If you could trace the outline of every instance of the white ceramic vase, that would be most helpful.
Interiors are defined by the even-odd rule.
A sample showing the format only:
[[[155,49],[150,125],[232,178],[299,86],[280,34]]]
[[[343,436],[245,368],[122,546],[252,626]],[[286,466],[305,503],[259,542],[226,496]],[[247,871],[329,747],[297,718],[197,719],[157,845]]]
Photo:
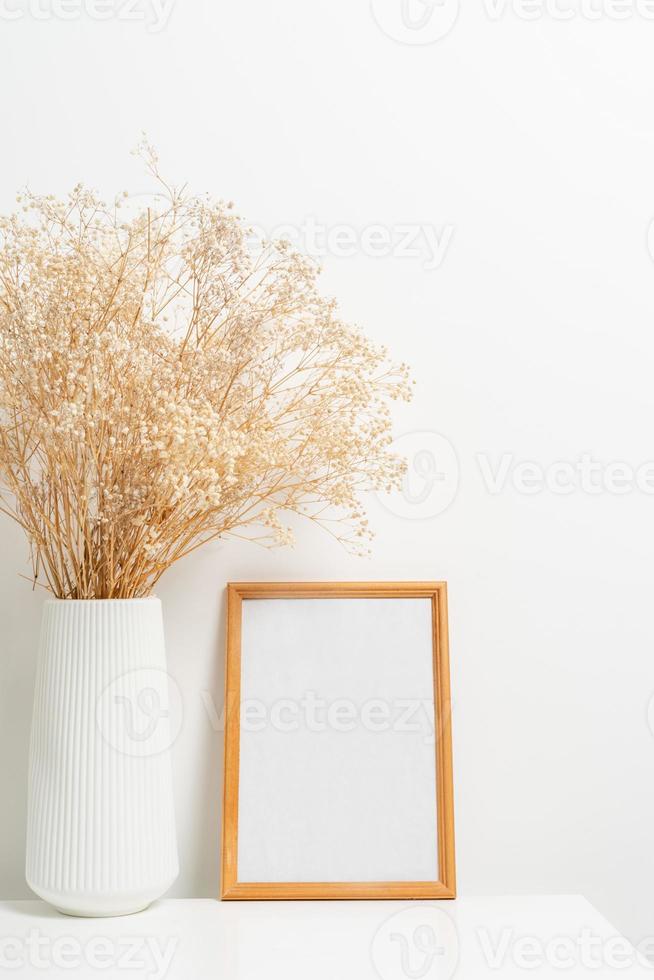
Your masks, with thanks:
[[[166,669],[161,604],[157,598],[114,600],[50,600],[45,603],[36,681],[29,768],[26,879],[37,894],[64,913],[86,916],[123,915],[141,910],[166,891],[179,874],[170,763],[171,726],[170,688]]]

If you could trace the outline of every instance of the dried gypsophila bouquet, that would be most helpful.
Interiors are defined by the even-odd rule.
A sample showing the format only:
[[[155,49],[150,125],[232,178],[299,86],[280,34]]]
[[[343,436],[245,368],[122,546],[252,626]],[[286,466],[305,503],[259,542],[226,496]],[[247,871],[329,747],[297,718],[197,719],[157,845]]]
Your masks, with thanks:
[[[357,493],[365,489],[391,489],[400,483],[404,464],[390,453],[389,400],[409,397],[407,367],[389,365],[386,353],[337,317],[335,304],[316,291],[317,266],[281,241],[254,244],[230,204],[193,196],[169,186],[159,175],[156,153],[144,142],[138,149],[160,189],[149,208],[133,209],[125,193],[109,207],[79,184],[65,201],[24,192],[19,198],[23,212],[0,220],[0,477],[4,486],[2,508],[24,528],[30,543],[34,576],[60,598],[124,598],[146,596],[169,565],[210,539],[240,532],[265,543],[286,543],[292,537],[279,515],[290,510],[318,522],[354,551],[364,550],[370,533]]]

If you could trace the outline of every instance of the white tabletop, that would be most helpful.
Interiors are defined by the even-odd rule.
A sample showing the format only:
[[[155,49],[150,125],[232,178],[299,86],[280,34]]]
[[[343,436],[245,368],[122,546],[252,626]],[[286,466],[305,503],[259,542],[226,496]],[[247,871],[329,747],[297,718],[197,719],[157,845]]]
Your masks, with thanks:
[[[473,980],[560,976],[564,978],[654,977],[654,967],[615,930],[583,897],[573,896],[462,898],[454,902],[219,902],[211,900],[162,900],[138,915],[107,919],[85,919],[63,916],[39,901],[0,902],[0,976],[25,977],[183,980],[388,980]]]

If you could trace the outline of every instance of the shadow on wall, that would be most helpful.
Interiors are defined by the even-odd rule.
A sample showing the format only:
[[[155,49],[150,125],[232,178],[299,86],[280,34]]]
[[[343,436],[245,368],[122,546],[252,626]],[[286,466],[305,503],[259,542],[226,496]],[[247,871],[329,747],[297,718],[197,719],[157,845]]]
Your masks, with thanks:
[[[198,897],[217,898],[219,891],[219,873],[223,764],[223,725],[226,601],[219,544],[210,544],[167,570],[155,592],[162,600],[169,674],[181,693],[182,716],[173,746],[173,768],[180,867],[180,874],[168,897]]]
[[[27,545],[22,530],[3,515],[0,519],[0,536],[3,558],[0,564],[0,777],[4,788],[0,824],[0,898],[33,898],[24,876],[28,752],[32,710],[33,692],[42,604],[49,595],[43,588],[32,589],[32,585],[18,574],[31,575]]]

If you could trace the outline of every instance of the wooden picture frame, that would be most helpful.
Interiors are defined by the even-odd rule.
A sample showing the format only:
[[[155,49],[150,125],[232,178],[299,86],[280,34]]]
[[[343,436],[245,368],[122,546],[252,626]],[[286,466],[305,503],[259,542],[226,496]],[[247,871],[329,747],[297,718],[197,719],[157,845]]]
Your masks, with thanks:
[[[285,583],[228,583],[226,679],[225,684],[225,726],[221,888],[221,898],[225,900],[300,899],[451,899],[456,897],[455,870],[452,755],[447,604],[447,587],[445,582],[391,582]],[[435,850],[438,870],[433,880],[349,881],[266,881],[239,880],[238,868],[239,840],[239,794],[241,731],[243,604],[253,599],[315,599],[429,599],[431,611],[431,651],[433,676],[435,792],[436,802]]]

